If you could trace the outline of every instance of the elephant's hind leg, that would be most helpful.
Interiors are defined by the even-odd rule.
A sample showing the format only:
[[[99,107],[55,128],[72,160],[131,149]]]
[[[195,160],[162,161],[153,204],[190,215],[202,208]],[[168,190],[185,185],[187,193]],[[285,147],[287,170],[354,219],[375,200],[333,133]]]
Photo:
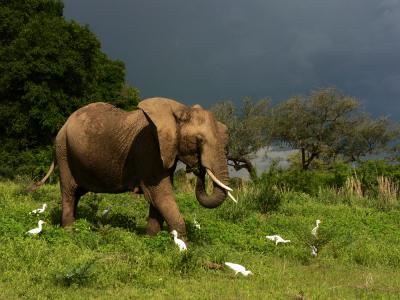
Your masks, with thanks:
[[[68,166],[63,160],[60,164],[60,183],[62,199],[62,204],[61,227],[69,227],[74,223],[76,216],[77,207],[80,197],[84,195],[88,191],[78,186],[76,182],[72,176]]]
[[[70,185],[62,188],[62,210],[61,223],[62,227],[67,227],[71,226],[74,222],[76,218],[77,207],[80,197],[86,193],[87,191],[75,185]]]

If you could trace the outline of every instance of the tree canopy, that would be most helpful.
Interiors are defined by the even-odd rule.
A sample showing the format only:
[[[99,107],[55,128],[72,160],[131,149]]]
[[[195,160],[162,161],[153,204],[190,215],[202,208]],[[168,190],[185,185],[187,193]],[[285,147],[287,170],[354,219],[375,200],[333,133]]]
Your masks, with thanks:
[[[252,101],[250,98],[243,99],[241,107],[237,110],[231,101],[223,101],[214,105],[211,109],[217,119],[223,123],[228,127],[229,133],[228,153],[227,157],[230,165],[239,170],[243,168],[247,169],[252,178],[256,178],[256,171],[251,162],[251,159],[258,150],[268,145],[270,139],[270,135],[268,129],[270,110],[270,102],[264,99],[257,102]]]
[[[281,142],[301,151],[302,168],[307,169],[315,158],[321,158],[325,161],[333,161],[339,156],[349,161],[355,161],[366,155],[382,149],[395,137],[388,120],[384,118],[374,119],[359,110],[360,105],[359,101],[332,88],[326,88],[314,91],[307,97],[298,96],[283,102],[274,109],[274,126],[271,130],[275,141]]]
[[[65,120],[74,110],[90,102],[99,101],[117,102],[123,88],[125,72],[123,62],[110,60],[101,50],[100,42],[87,26],[83,26],[74,21],[66,21],[63,16],[63,2],[58,0],[2,0],[0,10],[0,143],[11,150],[21,150],[50,144],[54,136]]]
[[[356,161],[367,155],[383,150],[398,136],[399,131],[387,118],[379,118],[375,119],[360,110],[360,102],[355,98],[345,95],[335,88],[324,88],[313,91],[307,96],[297,96],[272,106],[269,101],[265,100],[254,102],[247,98],[243,100],[241,107],[237,108],[232,102],[222,101],[214,105],[211,109],[218,120],[226,124],[229,130],[228,163],[237,170],[244,168],[248,170],[252,179],[256,178],[256,172],[251,160],[257,151],[272,144],[282,144],[294,149],[299,149],[301,154],[301,167],[307,170],[317,157],[326,165],[338,160]]]

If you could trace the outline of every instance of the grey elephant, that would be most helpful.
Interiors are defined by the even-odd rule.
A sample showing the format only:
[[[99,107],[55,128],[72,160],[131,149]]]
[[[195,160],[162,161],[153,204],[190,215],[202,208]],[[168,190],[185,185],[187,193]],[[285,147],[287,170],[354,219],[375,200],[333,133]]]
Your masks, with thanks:
[[[147,234],[156,235],[161,229],[165,220],[171,230],[177,230],[182,237],[186,235],[185,224],[174,197],[172,185],[172,178],[178,159],[189,167],[196,170],[197,179],[195,191],[196,197],[201,205],[208,208],[214,208],[221,204],[229,193],[227,160],[225,154],[225,147],[228,141],[228,134],[226,126],[216,120],[210,112],[197,105],[189,107],[171,99],[161,98],[151,98],[140,102],[137,110],[127,112],[106,103],[93,103],[79,109],[70,116],[58,133],[55,140],[55,159],[45,177],[33,186],[32,191],[44,183],[58,164],[60,172],[60,184],[62,199],[62,208],[61,225],[64,227],[72,225],[75,219],[78,202],[81,196],[89,191],[101,193],[119,193],[129,191],[143,193],[149,204]],[[206,172],[213,179],[213,191],[209,196],[205,190],[205,176]]]

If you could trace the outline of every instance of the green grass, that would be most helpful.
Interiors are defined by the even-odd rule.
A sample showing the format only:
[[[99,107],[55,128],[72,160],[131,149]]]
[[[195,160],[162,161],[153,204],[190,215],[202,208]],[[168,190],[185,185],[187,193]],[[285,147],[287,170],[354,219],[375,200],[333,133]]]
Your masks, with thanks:
[[[337,200],[327,192],[315,197],[300,193],[288,192],[273,197],[275,211],[269,211],[262,202],[265,190],[240,193],[238,206],[228,199],[220,208],[209,210],[200,207],[192,193],[177,193],[177,201],[186,221],[188,232],[188,253],[179,253],[166,228],[157,236],[152,238],[144,235],[148,208],[145,199],[127,194],[114,195],[88,194],[80,201],[78,217],[73,231],[62,230],[58,224],[60,213],[60,197],[58,185],[45,185],[34,194],[24,194],[25,182],[0,182],[0,299],[230,299],[338,299],[397,299],[400,292],[400,213],[398,208],[383,210],[361,200],[347,202]],[[28,215],[31,210],[39,207],[44,202],[50,207],[42,217],[47,223],[39,237],[28,237],[24,232],[36,226],[39,217]],[[243,264],[255,274],[248,277],[234,276],[232,271],[222,266],[225,261]],[[264,236],[276,233],[291,240],[290,244],[276,246]],[[317,218],[322,220],[317,240],[309,234]],[[312,258],[309,244],[315,244],[319,250],[318,257]],[[107,218],[102,218],[101,213],[107,206],[113,206]],[[200,231],[193,226],[194,217],[202,225]]]

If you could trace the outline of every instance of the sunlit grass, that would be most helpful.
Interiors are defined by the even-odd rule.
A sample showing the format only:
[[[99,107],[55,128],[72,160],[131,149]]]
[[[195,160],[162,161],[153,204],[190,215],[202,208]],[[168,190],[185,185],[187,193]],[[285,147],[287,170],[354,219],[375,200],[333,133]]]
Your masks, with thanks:
[[[383,210],[377,206],[361,203],[362,199],[348,201],[328,191],[322,191],[315,198],[303,193],[274,191],[272,199],[267,187],[242,190],[239,194],[239,205],[227,200],[221,207],[211,210],[202,208],[195,199],[193,193],[177,193],[177,201],[187,223],[189,252],[179,253],[166,227],[156,238],[144,235],[148,210],[147,202],[141,197],[134,197],[128,193],[119,195],[89,194],[82,198],[73,232],[59,228],[60,200],[58,185],[45,185],[32,195],[24,192],[24,182],[0,182],[0,299],[24,298],[29,299],[179,299],[291,299],[297,298],[318,299],[395,298],[400,292],[400,275],[397,271],[400,265],[400,213],[399,209]],[[254,276],[240,277],[222,265],[226,261],[240,263],[253,272]],[[47,222],[41,235],[37,237],[29,237],[24,232],[36,226],[40,217]],[[270,234],[279,234],[293,242],[285,245],[276,245],[264,237]],[[30,216],[29,212],[44,203],[50,206],[43,216]],[[317,239],[310,234],[316,219],[322,220]],[[264,210],[263,201],[279,202],[273,208]],[[315,259],[310,254],[310,244],[317,246],[319,253]],[[101,215],[102,211],[111,206],[110,214],[105,219]],[[200,231],[194,227],[194,218],[202,225]]]

